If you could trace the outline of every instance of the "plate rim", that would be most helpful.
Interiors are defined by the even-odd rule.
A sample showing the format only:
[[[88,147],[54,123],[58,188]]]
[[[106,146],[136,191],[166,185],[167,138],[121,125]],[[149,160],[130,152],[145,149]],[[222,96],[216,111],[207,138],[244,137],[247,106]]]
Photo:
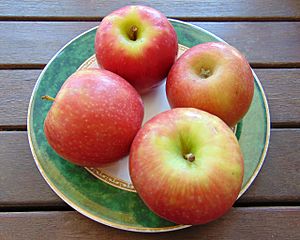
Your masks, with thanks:
[[[122,230],[136,232],[153,233],[166,232],[183,229],[193,225],[176,225],[168,227],[158,227],[154,228],[144,227],[133,227],[125,224],[121,224],[109,221],[87,211],[78,206],[56,187],[47,176],[38,159],[36,155],[32,141],[30,121],[31,112],[32,108],[32,104],[35,96],[34,94],[38,87],[42,78],[50,65],[56,58],[66,47],[79,38],[88,33],[98,28],[98,25],[85,31],[73,38],[61,47],[53,56],[48,62],[40,74],[36,82],[32,91],[28,107],[27,114],[27,135],[31,152],[35,162],[36,166],[46,182],[55,193],[65,202],[74,209],[83,215],[97,222],[104,224],[104,225]],[[257,176],[262,167],[264,163],[269,145],[270,135],[270,115],[269,108],[266,95],[261,83],[252,68],[251,69],[255,80],[262,94],[263,101],[265,109],[266,117],[266,128],[265,143],[262,154],[253,174],[246,184],[241,190],[238,196],[237,200],[247,191]],[[169,21],[189,26],[211,36],[221,42],[228,43],[219,37],[212,33],[200,27],[187,22],[182,21],[174,19],[168,18]]]

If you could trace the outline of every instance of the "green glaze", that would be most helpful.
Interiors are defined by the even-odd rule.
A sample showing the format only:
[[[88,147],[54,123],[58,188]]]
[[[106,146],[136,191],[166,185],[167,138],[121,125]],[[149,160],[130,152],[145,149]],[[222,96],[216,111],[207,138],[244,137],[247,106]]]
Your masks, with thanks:
[[[51,102],[41,100],[41,96],[46,95],[55,96],[64,82],[83,62],[94,54],[94,40],[96,27],[75,38],[61,50],[57,54],[48,64],[41,74],[33,92],[28,114],[28,132],[31,149],[38,167],[43,176],[54,191],[70,205],[83,214],[97,221],[107,225],[126,230],[147,232],[156,231],[168,231],[187,227],[177,225],[162,219],[150,211],[140,199],[136,193],[122,190],[107,184],[94,177],[83,168],[74,165],[60,158],[47,143],[43,129],[43,124],[47,113],[51,106]],[[265,156],[269,135],[269,116],[267,103],[258,79],[256,79],[254,98],[250,110],[237,127],[236,133],[244,155],[245,163],[245,173],[242,193],[248,188],[260,168]],[[179,43],[188,47],[208,41],[223,41],[215,36],[197,27],[170,19],[178,35]]]

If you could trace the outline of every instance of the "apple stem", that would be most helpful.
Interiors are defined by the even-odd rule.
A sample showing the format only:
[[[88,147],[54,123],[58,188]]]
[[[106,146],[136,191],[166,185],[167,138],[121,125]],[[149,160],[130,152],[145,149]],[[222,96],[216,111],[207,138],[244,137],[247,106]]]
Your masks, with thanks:
[[[185,154],[184,157],[185,159],[191,162],[193,162],[195,159],[195,155],[191,153],[187,153],[189,154]]]
[[[137,34],[138,28],[134,25],[132,26],[131,26],[130,30],[128,34],[128,35],[130,39],[131,40],[135,41],[137,38]]]
[[[41,97],[43,100],[54,101],[55,101],[55,98],[54,98],[50,96],[46,95]]]
[[[204,78],[208,78],[211,74],[210,70],[208,68],[207,70],[203,68],[201,68],[200,77],[206,79]]]

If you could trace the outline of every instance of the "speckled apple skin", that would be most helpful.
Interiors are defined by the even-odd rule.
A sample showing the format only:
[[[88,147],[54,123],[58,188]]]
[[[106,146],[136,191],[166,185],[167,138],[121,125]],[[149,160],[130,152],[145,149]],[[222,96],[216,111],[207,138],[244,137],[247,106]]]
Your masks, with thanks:
[[[132,140],[141,126],[144,112],[141,98],[134,88],[122,78],[115,74],[105,70],[95,69],[89,70],[82,70],[75,73],[68,78],[58,93],[52,106],[45,120],[44,128],[46,137],[49,143],[52,147],[60,156],[69,161],[78,165],[85,166],[99,166],[104,163],[115,161],[128,154]]]
[[[192,107],[206,111],[218,116],[230,126],[233,127],[245,116],[251,104],[254,92],[254,78],[249,64],[244,56],[235,48],[225,43],[219,42],[209,42],[194,46],[185,52],[176,62],[172,67],[168,75],[166,86],[166,91],[169,104],[173,107]],[[201,67],[212,70],[212,75],[205,79],[201,79],[199,75]]]
[[[146,123],[136,136],[132,144],[130,152],[130,174],[133,184],[139,195],[150,209],[163,218],[178,224],[203,224],[214,220],[225,214],[233,205],[241,189],[244,172],[244,161],[239,144],[232,130],[219,118],[206,112],[192,108],[176,108],[157,115]],[[194,154],[195,160],[191,162],[182,157],[188,153]]]
[[[144,6],[127,6],[115,11],[104,18],[100,24],[95,37],[95,51],[98,63],[104,68],[121,76],[133,85],[140,93],[144,93],[161,84],[163,80],[167,75],[176,58],[178,50],[178,42],[176,33],[174,28],[165,16],[158,11],[152,8]],[[133,25],[138,26],[138,39],[135,41],[130,40],[125,32]]]

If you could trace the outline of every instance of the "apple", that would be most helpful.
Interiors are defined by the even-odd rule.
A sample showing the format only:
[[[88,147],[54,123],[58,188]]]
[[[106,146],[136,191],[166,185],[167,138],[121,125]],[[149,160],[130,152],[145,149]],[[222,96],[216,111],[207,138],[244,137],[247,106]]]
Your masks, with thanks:
[[[210,42],[197,45],[187,50],[176,62],[172,67],[168,75],[166,85],[166,91],[168,100],[171,107],[192,107],[206,111],[218,116],[232,128],[247,112],[250,106],[253,97],[254,89],[254,78],[250,67],[244,56],[235,48],[225,43],[219,42]]]
[[[158,11],[152,8],[144,6],[127,6],[113,12],[104,18],[100,24],[95,37],[95,51],[98,64],[104,68],[121,76],[133,85],[141,94],[161,84],[168,73],[176,58],[178,49],[177,35],[173,27],[164,15]]]
[[[140,197],[151,210],[161,217],[178,224],[186,224],[190,225],[207,223],[220,217],[230,209],[237,198],[242,186],[244,166],[243,158],[239,144],[232,130],[218,117],[204,111],[192,108],[175,108],[159,114],[147,122],[138,132],[131,146],[129,166],[131,179],[136,190]]]
[[[50,110],[47,115],[44,124],[44,132],[49,144],[61,157],[77,165],[84,166],[96,167],[109,162],[115,161],[129,153],[130,146],[134,138],[142,123],[144,111],[143,104],[141,98],[135,89],[125,80],[119,76],[106,70],[94,69],[77,71],[68,78],[59,91]]]

